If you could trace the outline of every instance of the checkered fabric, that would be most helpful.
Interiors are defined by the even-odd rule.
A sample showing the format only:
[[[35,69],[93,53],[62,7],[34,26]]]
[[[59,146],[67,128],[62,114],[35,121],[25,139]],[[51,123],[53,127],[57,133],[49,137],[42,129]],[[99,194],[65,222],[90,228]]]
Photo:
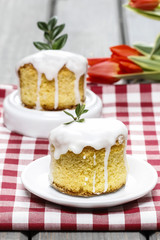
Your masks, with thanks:
[[[126,230],[153,230],[160,229],[160,179],[152,192],[137,200],[123,205],[109,208],[99,209],[76,209],[57,205],[46,201],[36,196],[25,190],[21,182],[21,174],[25,167],[27,165],[34,160],[48,154],[48,140],[31,138],[19,135],[6,129],[3,124],[3,101],[6,96],[16,88],[10,85],[1,86],[0,91],[0,193],[0,230],[85,230],[99,231]],[[103,117],[115,117],[124,122],[127,126],[129,131],[127,153],[132,154],[139,158],[147,160],[157,171],[160,175],[160,84],[137,84],[135,85],[89,85],[90,89],[100,96],[103,102]]]

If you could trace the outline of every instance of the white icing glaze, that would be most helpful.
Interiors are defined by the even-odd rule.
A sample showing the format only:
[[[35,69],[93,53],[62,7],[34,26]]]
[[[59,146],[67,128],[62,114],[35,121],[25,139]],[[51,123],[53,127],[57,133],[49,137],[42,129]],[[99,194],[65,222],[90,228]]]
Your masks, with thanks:
[[[91,118],[89,119],[85,119],[85,122],[82,123],[74,122],[72,124],[66,125],[63,124],[56,128],[51,131],[49,139],[51,144],[55,146],[54,157],[55,159],[59,159],[61,154],[65,154],[69,150],[75,153],[76,154],[80,154],[85,146],[90,146],[98,150],[103,148],[107,149],[114,145],[119,136],[123,135],[125,140],[126,138],[127,140],[127,129],[125,125],[120,121],[112,118],[103,118],[95,119]]]
[[[108,159],[110,152],[111,146],[105,149],[107,151],[105,151],[104,166],[104,177],[105,183],[104,188],[104,192],[106,192],[108,187],[108,173],[107,169],[108,165]]]
[[[56,109],[58,105],[58,73],[63,66],[65,66],[71,71],[75,74],[76,77],[74,91],[75,89],[75,95],[76,103],[74,104],[80,103],[79,82],[79,80],[81,76],[86,74],[87,68],[87,61],[83,56],[64,51],[58,50],[44,50],[32,55],[28,56],[24,58],[17,64],[16,68],[17,74],[20,67],[25,65],[26,64],[32,64],[37,71],[38,75],[37,92],[39,92],[39,90],[41,83],[41,75],[44,74],[49,81],[55,79],[55,104],[54,108]],[[37,94],[37,108],[40,106],[39,101],[39,97]]]
[[[54,155],[53,155],[55,159],[59,159],[61,154],[65,154],[69,150],[77,154],[81,153],[84,147],[90,146],[97,150],[105,148],[104,169],[104,178],[105,182],[104,187],[104,192],[106,192],[108,187],[108,173],[107,169],[108,163],[108,159],[110,152],[111,147],[118,141],[121,145],[124,140],[127,141],[127,137],[128,133],[126,126],[120,121],[112,118],[106,118],[93,119],[85,119],[85,122],[81,123],[74,122],[74,123],[67,125],[61,125],[55,129],[51,131],[49,139],[51,144],[55,147]],[[95,170],[93,180],[93,193],[95,193],[95,182],[96,172]],[[93,160],[93,165],[96,166],[96,156],[94,153]],[[125,149],[124,151],[124,158],[125,156]],[[86,177],[85,180],[86,182]]]

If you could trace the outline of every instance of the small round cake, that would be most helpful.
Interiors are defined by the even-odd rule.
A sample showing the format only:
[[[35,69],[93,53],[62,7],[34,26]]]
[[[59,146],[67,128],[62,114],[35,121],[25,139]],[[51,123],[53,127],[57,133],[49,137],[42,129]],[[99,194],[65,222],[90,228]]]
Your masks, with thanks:
[[[82,56],[68,52],[57,50],[44,50],[37,53],[27,57],[21,60],[18,64],[16,68],[19,80],[20,95],[21,101],[24,106],[28,108],[33,108],[39,110],[60,110],[68,108],[69,109],[74,108],[77,104],[82,103],[85,101],[86,80],[85,80],[87,68],[87,60]]]
[[[60,191],[71,195],[84,196],[89,196],[106,193],[113,192],[121,188],[126,182],[127,173],[126,160],[127,128],[120,120],[100,118],[98,119],[85,119],[83,123],[76,122],[66,125],[61,125],[51,131],[49,139],[50,143],[51,160],[49,177],[51,186],[52,186]]]

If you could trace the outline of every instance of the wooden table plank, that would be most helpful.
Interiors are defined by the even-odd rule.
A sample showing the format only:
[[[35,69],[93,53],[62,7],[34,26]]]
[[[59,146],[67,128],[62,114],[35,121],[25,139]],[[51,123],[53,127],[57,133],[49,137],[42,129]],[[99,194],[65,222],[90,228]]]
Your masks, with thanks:
[[[26,233],[16,232],[0,232],[0,240],[28,240],[29,238],[27,232]]]
[[[33,41],[42,40],[43,36],[42,32],[38,29],[36,25],[37,21],[44,20],[48,19],[50,14],[50,6],[52,2],[51,0],[35,0],[37,1],[30,0],[24,1],[26,0],[15,0],[17,1],[9,0],[0,0],[0,34],[1,34],[0,41],[0,83],[12,83],[16,84],[16,80],[15,67],[16,63],[23,57],[33,53],[37,51],[35,47],[34,47],[32,43]]]
[[[109,47],[113,45],[119,44],[121,42],[118,16],[117,7],[117,0],[98,0],[82,0],[78,1],[72,0],[58,0],[56,6],[55,12],[57,15],[60,23],[66,23],[66,27],[65,29],[69,36],[68,42],[64,48],[69,51],[78,53],[83,55],[86,57],[99,57],[103,56],[110,55],[109,51]]]
[[[67,240],[65,239],[74,240],[98,240],[105,240],[103,239],[112,240],[123,240],[121,239],[130,240],[145,240],[146,238],[142,233],[136,232],[41,232],[39,233],[38,233],[32,237],[32,240],[33,240],[52,239],[53,240]]]
[[[154,233],[150,233],[149,236],[149,240],[160,240],[160,232],[156,232]]]
[[[159,33],[160,29],[159,31],[160,22],[155,20],[150,19],[137,14],[134,12],[127,9],[123,8],[124,20],[127,26],[127,29],[126,29],[128,37],[129,44],[131,45],[137,42],[141,42],[149,44],[152,44]],[[121,5],[128,2],[128,0],[119,0],[121,1]]]

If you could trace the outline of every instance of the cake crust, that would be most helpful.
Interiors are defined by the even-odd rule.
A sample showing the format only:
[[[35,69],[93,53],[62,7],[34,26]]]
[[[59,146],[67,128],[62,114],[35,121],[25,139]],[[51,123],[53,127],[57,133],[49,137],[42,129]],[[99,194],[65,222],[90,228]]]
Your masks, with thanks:
[[[28,108],[32,108],[38,110],[45,110],[49,111],[58,110],[71,109],[76,106],[76,105],[85,101],[85,96],[86,80],[85,80],[87,69],[87,60],[83,56],[64,51],[58,50],[45,50],[29,56],[21,60],[17,65],[16,71],[19,78],[20,84],[20,93],[21,101],[24,106]]]
[[[76,192],[70,191],[66,189],[59,186],[53,182],[50,186],[54,188],[60,192],[73,196],[77,196],[88,197],[96,196],[104,194],[111,193],[115,192],[121,189],[126,183],[126,182],[125,180],[123,184],[122,182],[119,186],[117,184],[117,188],[109,189],[111,190],[101,193],[92,193],[83,191],[79,192]]]

